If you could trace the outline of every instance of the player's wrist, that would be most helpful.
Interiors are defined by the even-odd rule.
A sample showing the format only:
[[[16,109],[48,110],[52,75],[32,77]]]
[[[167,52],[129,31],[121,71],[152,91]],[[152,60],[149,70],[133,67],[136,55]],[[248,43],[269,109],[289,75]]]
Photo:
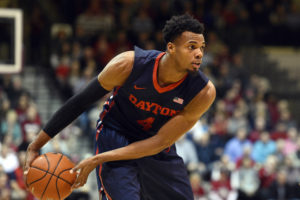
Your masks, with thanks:
[[[27,150],[28,151],[33,152],[37,152],[41,149],[39,147],[32,142],[32,143],[29,144]]]
[[[99,154],[95,156],[92,158],[92,163],[97,166],[98,165],[103,163],[104,162],[101,156],[101,154]]]

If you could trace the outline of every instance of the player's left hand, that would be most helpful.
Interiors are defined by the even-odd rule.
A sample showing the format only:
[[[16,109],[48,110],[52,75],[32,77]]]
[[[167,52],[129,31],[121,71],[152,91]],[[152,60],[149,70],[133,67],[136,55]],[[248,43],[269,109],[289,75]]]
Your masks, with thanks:
[[[75,182],[72,187],[72,189],[76,189],[83,186],[87,181],[87,179],[90,173],[99,163],[96,163],[94,157],[91,157],[83,160],[77,165],[72,169],[71,168],[70,173],[74,173],[74,172],[78,174],[77,178]]]

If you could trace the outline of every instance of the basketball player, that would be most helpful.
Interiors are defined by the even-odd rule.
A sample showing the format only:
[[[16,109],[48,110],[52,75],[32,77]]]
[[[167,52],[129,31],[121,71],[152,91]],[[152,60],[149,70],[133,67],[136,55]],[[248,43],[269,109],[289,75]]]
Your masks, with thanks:
[[[103,111],[100,115],[97,125],[95,148],[95,155],[80,162],[71,172],[77,172],[78,176],[73,188],[77,188],[84,185],[90,172],[96,168],[97,177],[100,194],[100,198],[118,200],[137,200],[141,199],[154,200],[193,200],[193,195],[186,170],[182,159],[177,155],[174,143],[195,124],[200,117],[205,113],[215,99],[215,87],[199,69],[201,64],[205,46],[205,42],[203,34],[203,25],[189,15],[172,16],[163,29],[164,38],[167,44],[166,53],[154,50],[143,50],[137,47],[132,51],[121,53],[111,60],[100,74],[82,91],[71,98],[56,112],[36,138],[28,147],[25,174],[33,159],[37,156],[40,148],[84,111],[88,107],[113,89],[113,93],[105,103]]]

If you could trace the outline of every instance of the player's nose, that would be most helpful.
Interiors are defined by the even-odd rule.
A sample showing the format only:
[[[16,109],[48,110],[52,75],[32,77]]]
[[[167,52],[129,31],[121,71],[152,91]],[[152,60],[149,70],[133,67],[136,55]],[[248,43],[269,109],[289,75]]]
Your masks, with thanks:
[[[198,48],[195,54],[195,58],[198,59],[202,59],[203,55],[203,52],[199,49]]]

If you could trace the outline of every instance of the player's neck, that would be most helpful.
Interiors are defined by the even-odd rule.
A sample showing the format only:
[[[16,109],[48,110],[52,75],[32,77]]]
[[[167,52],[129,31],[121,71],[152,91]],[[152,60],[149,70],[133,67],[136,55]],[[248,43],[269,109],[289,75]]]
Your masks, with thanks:
[[[172,60],[167,52],[160,60],[159,63],[158,68],[157,79],[160,86],[166,86],[173,83],[180,81],[186,74],[186,72],[181,72],[177,70],[176,65],[176,64],[173,59]]]

